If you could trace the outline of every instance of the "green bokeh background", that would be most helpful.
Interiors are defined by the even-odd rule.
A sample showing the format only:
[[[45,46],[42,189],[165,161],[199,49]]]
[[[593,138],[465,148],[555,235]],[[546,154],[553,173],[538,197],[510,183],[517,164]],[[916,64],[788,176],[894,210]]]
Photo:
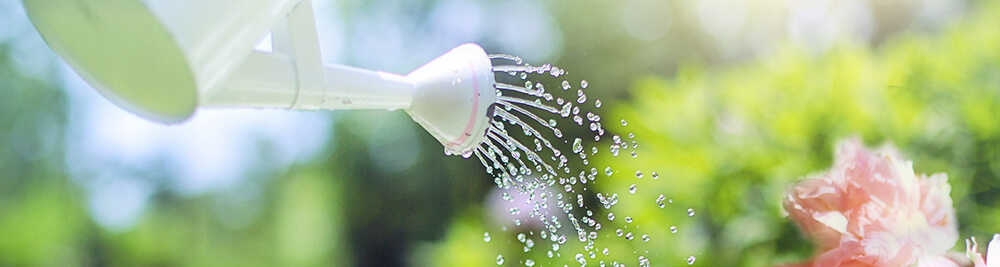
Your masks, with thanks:
[[[872,42],[838,41],[820,51],[800,43],[779,40],[772,48],[753,56],[729,57],[713,53],[711,39],[684,21],[690,10],[677,0],[673,28],[666,38],[651,42],[634,41],[609,25],[606,10],[615,8],[613,1],[546,1],[563,34],[563,50],[553,63],[590,82],[593,96],[603,100],[602,117],[609,122],[626,119],[629,126],[606,122],[612,134],[636,134],[639,157],[633,160],[601,153],[591,159],[591,164],[621,171],[587,186],[602,192],[619,192],[623,201],[610,211],[631,215],[642,229],[656,237],[646,244],[605,237],[599,246],[612,248],[613,253],[596,259],[636,265],[634,250],[639,250],[657,266],[680,266],[688,256],[697,256],[696,266],[766,266],[803,261],[814,255],[811,246],[785,218],[780,199],[793,181],[829,168],[836,141],[857,136],[870,146],[892,143],[912,162],[917,173],[948,173],[962,237],[976,236],[983,240],[1000,230],[1000,15],[1000,1],[968,1],[961,17],[928,29],[881,27]],[[329,152],[276,173],[262,173],[262,216],[247,226],[236,229],[220,224],[211,211],[215,194],[184,196],[165,191],[156,193],[135,227],[124,231],[109,231],[94,223],[88,215],[82,190],[70,182],[63,162],[68,106],[67,94],[53,80],[54,73],[28,74],[19,70],[8,46],[0,42],[0,130],[0,187],[0,266],[491,266],[502,253],[507,266],[520,265],[528,257],[545,266],[577,265],[570,254],[548,260],[542,248],[524,254],[515,229],[501,230],[484,200],[495,186],[477,161],[444,156],[438,143],[425,134],[416,141],[422,152],[414,167],[401,171],[384,169],[366,146],[371,121],[383,120],[402,125],[389,130],[412,131],[419,129],[401,112],[343,111],[331,126],[337,133],[329,142]],[[377,4],[346,1],[336,8],[360,13]],[[660,193],[674,201],[662,210],[652,202]],[[577,251],[582,246],[570,240],[563,251]],[[637,169],[648,173],[642,180],[628,174]],[[633,182],[640,188],[635,195],[624,193]],[[606,232],[617,227],[620,220],[604,224]],[[50,153],[33,153],[41,147],[54,147]],[[484,231],[491,233],[492,241],[483,242]],[[659,172],[659,180],[648,177],[651,171]],[[678,233],[669,233],[668,226],[678,226]],[[687,217],[687,208],[697,211],[695,216]]]

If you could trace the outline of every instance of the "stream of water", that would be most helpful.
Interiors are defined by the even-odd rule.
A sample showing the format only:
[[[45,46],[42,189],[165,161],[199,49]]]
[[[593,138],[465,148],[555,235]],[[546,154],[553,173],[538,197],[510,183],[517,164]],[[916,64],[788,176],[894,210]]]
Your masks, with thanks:
[[[503,192],[503,199],[509,203],[508,211],[513,215],[527,212],[541,229],[521,228],[521,219],[514,219],[513,224],[518,227],[517,240],[522,244],[526,255],[512,258],[525,258],[517,263],[527,266],[544,265],[545,259],[531,258],[528,252],[542,248],[549,259],[569,256],[581,265],[622,266],[635,264],[615,261],[607,262],[598,258],[598,254],[609,255],[614,249],[599,246],[601,238],[622,238],[630,242],[648,242],[652,237],[640,229],[627,214],[615,214],[611,210],[619,201],[618,193],[595,192],[588,184],[622,174],[608,166],[596,166],[587,159],[600,153],[609,153],[614,157],[627,152],[625,159],[638,157],[636,136],[630,133],[625,137],[608,133],[598,112],[602,105],[601,100],[588,98],[587,91],[589,85],[586,80],[569,81],[566,70],[551,65],[531,66],[515,55],[492,54],[497,83],[497,98],[486,140],[475,150],[462,156],[470,158],[474,155],[494,178],[497,188],[516,191],[519,197]],[[634,255],[639,266],[650,266],[647,248],[624,252]],[[582,242],[583,251],[567,251],[561,248],[568,242]],[[661,194],[654,202],[660,209],[673,202]],[[564,129],[569,133],[589,132],[593,136],[577,137],[564,135]],[[502,254],[497,256],[496,264],[512,263]],[[642,171],[634,171],[635,180],[645,177]],[[633,195],[638,188],[634,183],[627,190]],[[484,241],[489,242],[491,237],[488,231],[484,236]],[[694,263],[695,257],[685,259],[689,265]],[[650,178],[658,179],[659,175],[652,171]],[[619,120],[622,126],[627,128],[627,121]],[[624,222],[610,223],[620,217]],[[621,227],[603,227],[602,223]],[[571,132],[568,127],[582,127]],[[677,227],[671,227],[669,231],[676,233]],[[527,211],[516,207],[531,207]],[[547,243],[541,247],[536,242]]]

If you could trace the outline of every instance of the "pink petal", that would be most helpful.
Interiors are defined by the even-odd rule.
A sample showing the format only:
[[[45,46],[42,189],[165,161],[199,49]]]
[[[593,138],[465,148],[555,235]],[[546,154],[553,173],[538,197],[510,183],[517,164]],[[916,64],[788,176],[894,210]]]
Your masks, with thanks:
[[[986,259],[986,263],[988,267],[1000,267],[1000,234],[995,234],[991,241],[988,245]]]

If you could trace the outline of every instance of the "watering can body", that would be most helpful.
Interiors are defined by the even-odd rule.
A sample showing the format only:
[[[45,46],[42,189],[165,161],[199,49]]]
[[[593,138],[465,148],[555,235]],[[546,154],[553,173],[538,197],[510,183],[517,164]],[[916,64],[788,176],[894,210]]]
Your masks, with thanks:
[[[70,66],[103,95],[119,106],[147,118],[168,123],[182,121],[191,116],[201,100],[213,94],[253,51],[253,47],[268,33],[277,20],[283,19],[300,0],[97,0],[77,1],[55,0],[25,0],[24,4],[33,23],[53,50],[64,58]]]
[[[23,0],[29,16],[44,39],[75,71],[104,96],[121,107],[148,119],[166,123],[177,123],[189,118],[198,107],[277,108],[304,110],[375,109],[403,110],[454,154],[470,154],[485,137],[496,96],[491,62],[484,50],[476,44],[461,45],[405,76],[333,64],[323,64],[311,0]],[[252,49],[270,32],[274,51],[263,52]]]

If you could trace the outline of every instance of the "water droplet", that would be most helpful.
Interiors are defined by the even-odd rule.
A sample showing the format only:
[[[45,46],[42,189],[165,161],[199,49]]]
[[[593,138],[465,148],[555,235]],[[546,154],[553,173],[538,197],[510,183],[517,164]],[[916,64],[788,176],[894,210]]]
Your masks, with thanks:
[[[628,124],[626,120],[622,119],[621,122],[622,126],[627,126]]]
[[[637,186],[636,184],[632,184],[629,188],[629,193],[634,195],[637,190]]]
[[[582,104],[586,102],[587,100],[587,99],[586,95],[580,95],[577,100],[578,103]]]
[[[658,179],[659,176],[657,172],[653,172],[651,173],[652,179]]]
[[[606,167],[605,170],[605,174],[608,176],[612,176],[613,172],[614,171],[610,168],[612,167]]]
[[[669,229],[671,233],[676,233],[678,232],[678,228],[675,226],[671,226]]]
[[[601,100],[597,99],[599,100],[595,100],[595,104],[594,102],[596,108],[601,108],[602,104]]]
[[[524,243],[526,239],[526,237],[524,233],[519,233],[517,236],[518,241],[521,241],[519,242]]]
[[[690,207],[687,211],[687,215],[690,217],[693,217],[695,215],[695,211],[691,208]]]
[[[661,208],[664,208],[665,206],[664,202],[665,198],[666,197],[662,194],[660,194],[656,200],[656,204]]]
[[[565,103],[559,113],[560,116],[566,118],[564,117],[569,117],[571,111],[573,106],[572,107],[572,103],[566,102],[568,103]]]
[[[557,121],[554,119],[550,119],[549,121],[549,125],[553,127],[556,127],[557,125]]]
[[[582,80],[581,79],[580,86],[585,89],[586,88],[589,86],[588,82],[586,80]]]
[[[576,261],[581,264],[585,264],[586,261],[583,254],[577,253],[575,256]]]
[[[484,235],[484,241],[488,243],[489,242],[491,241],[491,237],[488,232],[485,232]]]
[[[535,262],[531,259],[526,259],[525,262],[525,266],[526,266],[530,267],[535,265]]]
[[[632,151],[631,154],[632,158],[637,158],[637,153],[636,151]]]
[[[636,171],[635,176],[640,179],[643,178],[643,173],[640,171]]]
[[[521,73],[520,76],[521,79],[526,79],[527,77],[527,73]]]
[[[625,217],[625,222],[628,223],[632,223],[633,219],[630,217]]]
[[[616,230],[616,235],[618,236],[622,236],[624,232],[623,230],[619,228],[619,229]]]
[[[643,256],[638,256],[639,266],[644,267],[649,267],[650,265],[650,263],[648,259]]]
[[[608,216],[607,216],[610,221],[613,221],[615,219],[615,215],[612,213],[608,213]]]
[[[579,138],[575,138],[572,145],[574,154],[575,153],[581,153],[583,150],[582,140]]]
[[[641,236],[641,240],[644,242],[648,242],[650,239],[650,237],[646,234],[645,234]]]
[[[689,265],[693,265],[695,263],[696,259],[696,257],[695,256],[691,256],[687,258],[687,264]]]
[[[604,248],[602,251],[602,254],[607,255],[609,255],[609,250],[608,248]]]
[[[565,80],[563,81],[562,82],[562,88],[563,90],[567,90],[571,88],[571,86],[569,82]]]
[[[498,265],[503,265],[504,261],[504,258],[501,253],[496,259],[497,266]]]
[[[632,233],[630,232],[626,234],[625,235],[625,239],[628,240],[632,240],[634,237]]]

